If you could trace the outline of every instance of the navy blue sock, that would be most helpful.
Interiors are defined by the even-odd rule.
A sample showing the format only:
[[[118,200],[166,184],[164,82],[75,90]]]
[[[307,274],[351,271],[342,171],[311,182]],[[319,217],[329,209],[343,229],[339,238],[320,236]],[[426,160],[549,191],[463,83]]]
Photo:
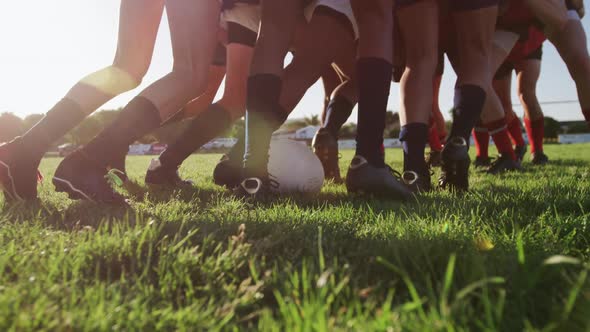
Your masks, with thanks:
[[[454,117],[450,135],[450,137],[463,137],[468,144],[471,132],[477,122],[479,121],[486,97],[486,92],[481,87],[473,85],[464,85],[457,87],[455,90],[454,107]]]
[[[425,151],[425,147],[428,141],[428,137],[429,129],[427,124],[421,123],[412,123],[404,125],[401,129],[400,136],[404,153],[404,171],[414,171],[420,175],[424,175],[428,173],[428,168],[424,157]]]
[[[23,135],[22,140],[24,144],[24,149],[35,157],[41,158],[54,142],[65,135],[69,131],[74,128],[86,118],[87,114],[77,103],[69,99],[65,98],[60,101],[33,127],[29,131]]]
[[[139,96],[131,100],[120,113],[118,117],[83,148],[84,152],[98,163],[106,166],[110,166],[112,156],[122,152],[127,152],[130,144],[132,144],[146,134],[160,126],[161,120],[159,112],[157,108],[149,99]]]
[[[204,112],[196,116],[190,123],[183,133],[181,133],[173,143],[169,145],[167,149],[161,154],[159,158],[163,166],[174,169],[181,165],[183,161],[187,158],[194,152],[229,128],[233,122],[230,113],[219,104],[211,104]]]
[[[244,177],[265,177],[267,173],[268,156],[272,134],[276,130],[283,124],[286,119],[285,113],[279,105],[279,101],[282,85],[281,78],[275,75],[269,74],[259,74],[251,76],[248,80],[246,126],[246,135],[244,161]]]
[[[378,58],[359,58],[356,65],[359,89],[359,108],[358,117],[356,154],[364,157],[372,165],[378,167],[384,167],[384,157],[381,151],[385,126],[386,109],[391,85],[392,71],[392,64],[384,59]]]
[[[338,137],[338,133],[341,128],[346,122],[350,116],[354,107],[354,104],[344,97],[337,94],[335,97],[331,99],[328,105],[326,112],[326,117],[325,122],[323,127],[327,129],[329,133],[333,135],[334,137]]]

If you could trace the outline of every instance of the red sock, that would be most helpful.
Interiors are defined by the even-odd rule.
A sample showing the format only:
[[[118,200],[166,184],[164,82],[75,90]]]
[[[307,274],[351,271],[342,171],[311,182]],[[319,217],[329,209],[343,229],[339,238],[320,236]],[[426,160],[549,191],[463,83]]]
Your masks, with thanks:
[[[582,111],[585,118],[585,120],[590,128],[590,109],[586,109]]]
[[[509,122],[507,120],[507,128],[511,137],[513,145],[518,146],[524,146],[525,144],[523,137],[521,123],[520,124],[520,119],[518,117],[514,116]]]
[[[475,141],[476,155],[477,157],[488,158],[488,153],[489,141],[490,137],[487,128],[475,127],[473,131],[474,143]]]
[[[429,142],[430,148],[431,150],[440,152],[443,148],[442,144],[440,140],[439,134],[437,129],[436,126],[431,126],[430,130],[429,131]]]
[[[492,122],[485,125],[493,139],[494,142],[499,153],[504,156],[509,156],[513,160],[517,159],[513,148],[510,140],[505,118],[497,121]]]
[[[529,118],[525,118],[525,125],[529,139],[529,142],[531,146],[531,153],[539,152],[543,151],[544,127],[544,118],[542,115],[539,119],[531,120]]]

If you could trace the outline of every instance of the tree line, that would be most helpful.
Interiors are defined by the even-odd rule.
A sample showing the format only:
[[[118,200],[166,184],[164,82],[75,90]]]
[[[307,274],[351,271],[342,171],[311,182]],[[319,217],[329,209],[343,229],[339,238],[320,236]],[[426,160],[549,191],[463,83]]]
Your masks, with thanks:
[[[115,110],[101,110],[86,118],[82,123],[72,130],[54,145],[58,146],[67,143],[78,145],[83,145],[87,143],[118,116],[120,109]],[[24,134],[45,115],[39,114],[32,114],[22,118],[10,112],[0,113],[0,142],[11,141],[14,137]],[[186,128],[188,121],[183,121],[169,124],[142,138],[137,142],[146,144],[155,143],[163,143],[168,144],[174,141],[178,134]],[[570,133],[587,133],[588,129],[585,123],[575,124],[564,130],[558,121],[550,117],[545,117],[545,134],[547,139],[556,139],[558,135],[565,132]],[[306,117],[287,121],[282,129],[288,131],[293,131],[310,125],[315,126],[321,125],[321,120],[318,114]],[[400,126],[398,113],[388,110],[386,120],[386,129],[383,137],[390,138],[398,138]],[[219,137],[238,137],[243,134],[245,125],[244,120],[240,119],[225,133]],[[354,139],[356,135],[356,123],[346,123],[341,130],[340,139]]]
[[[83,145],[87,143],[109,124],[117,118],[120,109],[114,110],[102,110],[94,113],[54,144],[55,147],[68,143],[78,145]],[[0,114],[0,142],[6,142],[11,140],[16,137],[25,133],[43,118],[44,114],[32,114],[22,118],[10,112],[4,112]],[[182,121],[168,124],[148,135],[141,138],[138,142],[143,144],[160,143],[168,144],[174,141],[178,134],[186,129],[189,120]],[[296,119],[288,121],[283,127],[284,130],[296,130],[311,125],[320,125],[320,120],[318,116],[312,116],[301,119]],[[226,132],[219,137],[232,137],[236,138],[243,134],[245,129],[245,123],[243,119],[240,119]],[[343,138],[353,138],[356,134],[356,124],[347,124],[342,129]]]

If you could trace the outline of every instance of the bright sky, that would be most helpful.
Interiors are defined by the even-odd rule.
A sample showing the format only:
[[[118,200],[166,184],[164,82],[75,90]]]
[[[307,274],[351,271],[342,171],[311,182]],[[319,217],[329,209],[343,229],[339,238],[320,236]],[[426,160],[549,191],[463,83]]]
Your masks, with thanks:
[[[55,1],[20,0],[3,2],[0,19],[0,112],[12,112],[20,116],[36,113],[44,113],[60,99],[74,83],[87,74],[111,63],[116,48],[119,6],[120,0],[59,0]],[[540,101],[577,100],[575,88],[564,65],[552,45],[545,43],[543,70],[538,92]],[[123,106],[144,87],[168,72],[171,67],[170,37],[165,17],[159,33],[152,65],[140,88],[117,97],[103,107],[111,109]],[[323,91],[317,83],[309,91],[291,117],[302,117],[318,113],[322,104]],[[560,120],[572,120],[583,119],[578,106],[574,104],[544,106],[545,113]],[[443,82],[440,103],[446,117],[452,102],[454,76],[448,69]],[[389,109],[398,110],[398,87],[393,85]],[[590,29],[590,23],[587,17],[583,22],[586,30]],[[517,113],[522,114],[521,108],[516,107]],[[351,121],[357,118],[354,114]]]

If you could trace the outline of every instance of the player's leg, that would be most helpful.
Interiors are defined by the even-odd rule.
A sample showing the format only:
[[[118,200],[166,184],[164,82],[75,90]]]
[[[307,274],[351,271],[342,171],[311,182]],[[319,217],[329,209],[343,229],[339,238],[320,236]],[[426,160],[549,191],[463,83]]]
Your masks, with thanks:
[[[139,85],[149,66],[157,33],[163,10],[163,0],[122,0],[120,8],[118,43],[115,58],[111,65],[85,77],[72,87],[65,97],[54,106],[37,124],[21,137],[10,143],[0,147],[0,187],[4,187],[7,199],[34,199],[37,195],[37,167],[46,150],[57,140],[78,124],[87,116],[110,99]]]
[[[282,93],[280,99],[280,105],[283,110],[292,110],[303,96],[309,87],[318,79],[320,74],[325,71],[336,58],[342,54],[353,54],[354,36],[347,18],[338,11],[319,5],[310,17],[309,23],[300,25],[299,33],[294,45],[295,55],[292,61],[284,70]]]
[[[191,120],[184,132],[161,154],[153,170],[146,173],[146,183],[155,184],[169,184],[174,185],[178,184],[177,170],[185,159],[208,142],[229,129],[235,120],[243,116],[245,112],[247,82],[256,36],[255,32],[239,24],[229,22],[228,27],[228,35],[227,54],[226,77],[223,96],[218,102],[209,105],[202,113]],[[244,152],[244,142],[241,140],[229,153],[233,158],[223,158],[216,168],[214,179],[217,184],[235,183],[239,177],[239,171]],[[230,173],[222,172],[221,168],[233,166]]]
[[[209,71],[208,75],[209,79],[204,93],[190,102],[183,108],[163,123],[162,126],[163,127],[197,116],[206,110],[213,101],[225,76],[226,52],[225,47],[222,43],[218,43],[212,63],[209,67]],[[180,185],[193,183],[187,180],[182,180],[178,174],[177,169],[173,171],[161,172],[161,176],[159,175],[155,178],[151,174],[159,173],[160,167],[159,159],[153,159],[148,168],[146,176],[146,183],[151,184]],[[123,181],[127,181],[127,174],[125,171],[125,157],[123,154],[119,162],[114,162],[115,168],[122,171],[120,175]]]
[[[567,67],[571,76],[575,82],[581,108],[587,122],[590,126],[590,57],[587,47],[587,38],[576,8],[572,7],[573,3],[569,1],[559,0],[526,0],[526,3],[536,16],[545,26],[545,32],[548,38],[556,48]]]
[[[300,36],[294,45],[295,53],[293,60],[285,70],[283,94],[281,96],[281,106],[286,110],[292,110],[303,96],[309,87],[319,78],[319,74],[324,73],[327,68],[336,72],[331,64],[344,58],[349,64],[354,62],[355,49],[355,33],[350,20],[343,12],[323,5],[319,1],[319,6],[307,9],[309,23],[302,26]],[[327,117],[312,144],[325,169],[326,178],[339,182],[337,135],[341,121],[346,121],[352,111],[351,102],[342,93],[344,85],[348,85],[351,68],[345,68],[346,74],[340,70],[337,72],[339,77],[348,80],[344,83],[340,83],[333,92],[334,99],[330,101],[326,110]],[[313,13],[308,12],[313,8]]]
[[[342,183],[339,166],[339,152],[338,145],[339,131],[349,118],[356,103],[356,89],[354,79],[350,77],[342,77],[346,80],[340,84],[332,93],[325,111],[325,118],[322,123],[322,127],[317,132],[312,141],[312,147],[316,155],[322,163],[326,179],[334,181],[336,183]],[[347,62],[349,64],[347,71],[353,75],[355,55],[354,48],[351,48]],[[335,65],[329,67],[332,71],[337,72]],[[342,66],[342,60],[339,65]]]
[[[441,166],[441,153],[444,146],[444,140],[447,134],[446,131],[444,118],[441,112],[439,102],[439,96],[442,77],[444,70],[444,55],[441,51],[439,58],[435,76],[433,82],[433,98],[432,111],[429,122],[429,135],[428,139],[430,150],[428,157],[426,158],[426,162],[429,167],[437,167]]]
[[[454,110],[454,119],[449,139],[443,151],[443,173],[439,182],[442,187],[450,187],[457,190],[463,191],[468,189],[468,171],[470,163],[468,153],[468,142],[471,131],[480,117],[486,98],[487,87],[491,84],[492,71],[490,67],[490,57],[498,10],[497,1],[479,0],[475,1],[461,0],[451,0],[451,6],[453,23],[455,27],[456,44],[458,56],[461,59],[456,69],[458,79],[455,87]]]
[[[343,15],[327,7],[320,6],[316,10],[309,23],[305,24],[303,28],[303,36],[298,43],[294,45],[295,52],[291,62],[284,70],[284,88],[280,100],[281,107],[288,112],[294,109],[309,88],[319,79],[321,74],[333,63],[340,54],[351,54],[354,50],[354,35],[348,28],[348,23]]]
[[[432,112],[431,116],[438,132],[439,136],[442,140],[448,135],[447,131],[444,117],[441,112],[439,99],[440,97],[440,89],[442,82],[442,77],[444,73],[444,54],[441,52],[439,55],[437,67],[435,75],[433,82],[433,97]],[[445,143],[441,141],[441,143]]]
[[[368,1],[364,0],[352,0],[353,9],[360,33],[358,56],[356,68],[359,91],[359,106],[356,155],[353,159],[348,172],[346,182],[348,191],[383,194],[394,199],[406,199],[410,197],[409,192],[400,181],[395,178],[386,167],[382,150],[386,111],[392,75],[393,41],[393,0],[385,0]]]
[[[324,92],[324,100],[322,106],[321,121],[323,125],[326,121],[327,115],[327,111],[332,95],[338,86],[343,83],[343,79],[337,71],[331,66],[330,66],[325,69],[321,75],[321,79]]]
[[[279,103],[283,82],[282,78],[284,60],[292,41],[296,26],[303,10],[303,0],[287,0],[283,1],[263,0],[261,4],[261,21],[260,30],[255,48],[247,90],[246,140],[244,160],[243,181],[237,194],[244,195],[255,195],[268,185],[268,174],[267,169],[269,148],[272,134],[287,118]]]
[[[106,202],[113,201],[117,202],[121,199],[110,187],[104,178],[105,174],[112,164],[114,156],[127,151],[130,144],[152,130],[158,128],[163,120],[168,118],[204,91],[207,83],[207,73],[213,58],[217,37],[219,17],[219,2],[215,0],[208,0],[196,2],[189,0],[166,0],[166,6],[171,35],[174,63],[172,71],[145,89],[124,108],[117,119],[100,133],[87,145],[81,150],[67,157],[57,169],[53,181],[59,191],[68,192],[72,198],[87,199]]]
[[[337,138],[339,132],[342,127],[348,120],[358,100],[358,90],[356,73],[355,69],[356,65],[356,50],[357,52],[356,42],[345,51],[339,54],[331,67],[336,72],[338,72],[343,81],[333,92],[330,96],[330,100],[326,112],[326,117],[322,125],[332,136]]]
[[[312,141],[312,149],[322,164],[326,180],[330,180],[336,183],[342,182],[338,165],[338,143],[337,139],[339,128],[335,130],[336,117],[341,116],[347,116],[344,114],[335,112],[334,104],[331,101],[331,97],[340,84],[343,84],[337,71],[330,65],[322,75],[322,80],[326,95],[322,116],[322,127],[316,133]],[[335,86],[332,84],[336,82],[335,78],[338,78],[339,84]],[[331,132],[326,126],[328,123],[333,130]]]
[[[403,178],[409,189],[414,192],[427,191],[431,190],[430,172],[424,157],[429,134],[429,121],[434,103],[433,79],[439,61],[438,32],[438,24],[439,10],[437,1],[431,0],[423,0],[417,2],[398,6],[397,15],[399,26],[405,49],[406,68],[401,79],[401,105],[400,116],[402,125],[400,134],[404,155],[404,171]]]
[[[207,110],[215,98],[224,79],[226,74],[226,67],[227,51],[226,46],[221,43],[218,43],[212,64],[209,68],[208,78],[208,82],[204,92],[198,97],[192,100],[179,111],[166,121],[166,124],[184,120],[184,119],[193,118]]]
[[[180,176],[178,170],[181,164],[189,155],[200,147],[199,138],[205,136],[218,133],[215,130],[220,127],[225,128],[225,121],[226,117],[209,111],[212,103],[225,76],[226,70],[226,46],[219,44],[216,51],[215,57],[209,71],[207,88],[203,94],[189,103],[165,122],[162,127],[185,120],[187,121],[187,125],[185,129],[167,148],[159,157],[152,160],[148,168],[145,178],[145,183],[151,185],[180,186],[191,185],[194,183],[189,180],[183,180]],[[208,123],[195,131],[193,127],[195,123]],[[176,159],[171,158],[167,159],[162,156],[176,156]],[[182,150],[187,151],[185,156],[181,154]]]
[[[531,148],[532,160],[532,164],[541,165],[548,162],[548,158],[544,153],[543,147],[544,131],[544,117],[543,112],[538,100],[536,92],[537,83],[540,77],[541,65],[541,58],[540,57],[527,59],[517,66],[517,87],[518,95],[524,109],[524,121]]]
[[[493,87],[491,80],[487,92],[487,96],[483,111],[481,115],[481,123],[482,127],[487,129],[499,153],[499,157],[495,161],[491,163],[487,173],[495,174],[507,171],[520,169],[520,165],[518,159],[511,142],[505,110],[501,101]],[[518,39],[518,35],[512,32],[500,30],[495,32],[492,55],[491,68],[496,74],[505,60]]]
[[[348,120],[357,102],[357,91],[355,67],[356,61],[356,42],[347,51],[339,54],[330,69],[338,74],[342,81],[340,85],[333,91],[326,109],[326,116],[322,123],[322,128],[315,134],[312,144],[315,153],[322,163],[327,179],[331,179],[338,184],[342,182],[339,165],[339,153],[338,144],[339,132],[342,127]]]
[[[497,74],[493,82],[494,91],[500,100],[505,113],[505,120],[508,132],[512,141],[517,160],[520,164],[526,152],[526,146],[523,138],[520,120],[513,110],[512,103],[512,93],[511,89],[512,77],[512,70],[510,70],[509,75],[501,76]]]
[[[497,9],[494,4],[479,10],[458,11],[453,17],[456,23],[465,20],[457,26],[457,55],[451,60],[458,74],[458,79],[455,92],[454,122],[451,130],[450,139],[443,152],[443,172],[439,182],[441,186],[464,190],[468,189],[468,172],[470,161],[467,153],[469,136],[463,137],[468,128],[470,133],[476,123],[481,122],[481,128],[493,128],[495,141],[515,165],[516,161],[505,124],[504,112],[500,102],[492,87],[492,75],[500,66],[514,45],[518,38],[516,34],[503,31],[494,31]],[[481,31],[476,35],[474,31],[464,32],[470,29],[463,24],[472,20],[477,20],[481,22],[488,20],[484,25],[480,25]],[[493,22],[491,34],[489,30],[490,18]],[[464,44],[471,40],[471,45]],[[456,58],[462,59],[457,64]],[[464,35],[460,37],[462,30]],[[481,65],[477,67],[479,61]]]

